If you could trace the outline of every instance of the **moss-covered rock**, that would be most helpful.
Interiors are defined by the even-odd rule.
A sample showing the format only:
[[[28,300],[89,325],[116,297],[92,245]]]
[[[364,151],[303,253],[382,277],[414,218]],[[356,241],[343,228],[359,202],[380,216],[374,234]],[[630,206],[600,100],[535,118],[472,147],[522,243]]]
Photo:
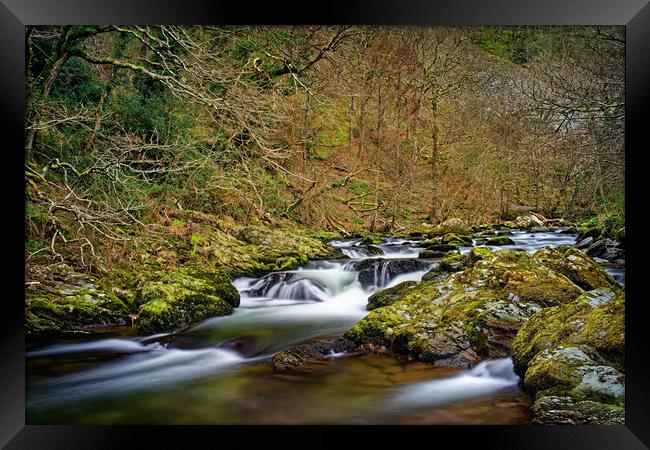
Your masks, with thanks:
[[[485,245],[497,246],[508,245],[514,245],[515,243],[512,239],[507,236],[501,235],[488,239],[485,243]]]
[[[471,250],[468,254],[468,265],[471,265],[477,261],[492,257],[494,253],[490,248],[484,247],[476,247]]]
[[[535,312],[545,306],[564,304],[574,300],[582,291],[566,278],[534,260],[528,253],[519,251],[504,251],[494,252],[478,250],[473,265],[444,279],[433,281],[424,281],[410,289],[390,305],[374,310],[347,332],[346,337],[360,344],[368,343],[389,348],[397,353],[405,353],[426,361],[468,367],[474,365],[482,356],[501,357],[509,354],[510,344],[520,326]]]
[[[600,354],[619,370],[624,370],[624,313],[625,293],[621,290],[596,289],[583,294],[574,301],[565,305],[545,309],[539,312],[521,328],[513,345],[513,361],[516,371],[523,376],[533,357],[544,350],[551,350],[559,346],[579,346],[586,345]]]
[[[452,272],[456,272],[461,270],[467,266],[468,258],[464,255],[457,253],[449,254],[442,258],[439,262],[438,267],[440,271]]]
[[[448,233],[441,237],[439,242],[442,244],[446,244],[448,245],[457,247],[458,246],[472,246],[472,238],[467,235],[463,235],[456,233]]]
[[[539,250],[534,254],[534,258],[543,264],[564,275],[577,285],[586,290],[590,290],[598,288],[621,289],[620,284],[615,280],[598,264],[583,252],[571,246],[564,245],[556,248],[547,247]]]
[[[568,279],[536,261],[528,253],[520,251],[505,251],[493,252],[488,249],[474,249],[468,256],[454,255],[454,264],[470,265],[466,269],[446,279],[440,277],[434,281],[424,281],[411,289],[391,305],[373,311],[348,332],[348,337],[356,342],[387,346],[396,352],[407,353],[425,360],[451,364],[472,365],[481,356],[487,355],[495,357],[506,355],[509,351],[509,345],[516,331],[532,313],[546,306],[567,304],[583,292]],[[424,280],[431,279],[425,275]]]
[[[159,273],[144,284],[138,294],[138,301],[140,305],[138,313],[138,334],[145,334],[176,330],[213,316],[226,315],[232,313],[234,306],[238,306],[239,300],[239,294],[233,286],[221,281],[215,282],[202,274],[198,274],[186,269],[179,269],[174,271]]]
[[[444,256],[449,252],[435,250],[427,249],[425,249],[419,253],[418,258],[427,259],[428,259],[440,258]]]
[[[512,356],[515,369],[522,379],[525,388],[542,406],[546,397],[567,397],[574,403],[586,401],[599,403],[608,411],[618,411],[624,404],[624,294],[622,290],[597,289],[583,294],[573,302],[539,311],[520,329],[512,345]],[[540,406],[540,411],[547,415],[547,410]],[[600,418],[592,423],[603,423]]]
[[[414,281],[406,281],[395,285],[395,286],[378,291],[371,295],[368,299],[367,309],[372,310],[384,306],[390,305],[405,294],[408,290],[418,284]]]
[[[73,275],[66,278],[64,282],[38,289],[26,289],[25,318],[25,331],[27,336],[39,336],[65,333],[100,326],[122,325],[131,324],[129,307],[113,293],[102,290],[95,279],[89,276]]]

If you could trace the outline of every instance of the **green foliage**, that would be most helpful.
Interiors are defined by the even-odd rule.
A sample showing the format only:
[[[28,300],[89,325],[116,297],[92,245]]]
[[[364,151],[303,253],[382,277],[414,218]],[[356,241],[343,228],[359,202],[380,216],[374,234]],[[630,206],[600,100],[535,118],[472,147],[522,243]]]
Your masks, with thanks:
[[[95,66],[77,57],[71,57],[64,64],[52,88],[51,97],[54,99],[61,100],[70,105],[74,105],[79,103],[85,105],[93,105],[98,103],[102,93],[105,88],[104,84],[99,77]]]

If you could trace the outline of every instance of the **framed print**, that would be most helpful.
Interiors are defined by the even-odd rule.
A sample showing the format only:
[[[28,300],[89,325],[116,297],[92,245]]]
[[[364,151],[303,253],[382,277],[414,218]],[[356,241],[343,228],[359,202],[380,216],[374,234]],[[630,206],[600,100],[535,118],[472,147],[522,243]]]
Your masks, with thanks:
[[[61,2],[2,0],[2,114],[6,124],[4,236],[8,237],[3,355],[4,363],[2,444],[10,448],[74,448],[185,444],[188,436],[234,441],[243,446],[292,441],[335,446],[359,432],[368,443],[444,437],[496,448],[648,448],[648,357],[642,284],[644,185],[650,7],[643,0],[618,2],[410,2],[402,6],[383,2],[329,3],[308,11],[301,5],[246,5],[190,1],[180,5],[66,0]]]

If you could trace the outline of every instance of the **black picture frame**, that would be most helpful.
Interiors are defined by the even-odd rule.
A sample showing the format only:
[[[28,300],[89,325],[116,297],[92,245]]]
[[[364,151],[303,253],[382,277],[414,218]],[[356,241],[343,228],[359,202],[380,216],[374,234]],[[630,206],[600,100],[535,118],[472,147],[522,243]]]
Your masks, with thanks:
[[[168,448],[177,444],[189,445],[195,439],[206,439],[214,445],[231,447],[250,446],[254,439],[260,445],[280,443],[284,446],[336,446],[345,444],[351,433],[363,433],[364,445],[422,441],[431,445],[443,445],[443,441],[472,446],[527,449],[555,448],[588,449],[641,449],[650,444],[650,354],[645,324],[647,319],[642,277],[644,248],[642,232],[646,186],[644,182],[646,129],[650,121],[650,0],[491,0],[432,1],[421,0],[387,1],[331,1],[321,4],[278,2],[265,3],[186,0],[182,2],[133,0],[0,0],[1,61],[0,66],[0,116],[7,131],[2,136],[3,148],[1,170],[3,210],[0,229],[5,246],[0,355],[3,367],[0,386],[0,444],[10,448],[107,448],[137,446]],[[335,24],[486,25],[626,25],[626,191],[627,241],[633,243],[626,248],[626,425],[608,426],[517,426],[309,427],[134,427],[51,426],[25,425],[24,306],[24,247],[19,238],[24,232],[24,155],[22,151],[24,131],[24,26],[34,24]]]

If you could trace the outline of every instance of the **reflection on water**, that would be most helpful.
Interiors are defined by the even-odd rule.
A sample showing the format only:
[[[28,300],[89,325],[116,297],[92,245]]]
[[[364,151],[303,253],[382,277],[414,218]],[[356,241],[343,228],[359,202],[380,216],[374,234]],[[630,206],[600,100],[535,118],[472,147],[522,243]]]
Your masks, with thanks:
[[[58,423],[79,422],[83,423],[144,424],[248,424],[257,423],[280,424],[349,424],[394,423],[523,423],[530,419],[528,398],[512,383],[478,388],[465,380],[480,378],[455,369],[443,368],[381,354],[367,354],[354,357],[328,359],[313,363],[301,373],[288,375],[274,373],[266,361],[245,364],[211,377],[186,383],[181,387],[156,388],[154,383],[151,390],[93,399],[79,400],[67,404],[51,405],[47,408],[32,408],[28,418],[29,423],[52,422]],[[458,399],[449,398],[432,406],[425,401],[410,405],[398,401],[404,393],[420,391],[419,399],[435,399],[449,391],[449,383],[457,384],[463,395]]]

